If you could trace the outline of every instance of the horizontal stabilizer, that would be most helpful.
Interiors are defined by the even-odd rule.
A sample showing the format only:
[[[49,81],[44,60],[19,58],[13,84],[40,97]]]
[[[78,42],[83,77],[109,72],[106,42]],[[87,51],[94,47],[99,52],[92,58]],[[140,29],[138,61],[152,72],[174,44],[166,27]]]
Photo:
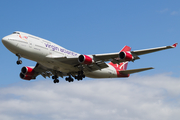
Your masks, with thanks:
[[[119,73],[124,74],[131,74],[144,71],[152,69],[155,69],[152,67],[148,67],[150,68],[142,68],[138,69],[126,70],[119,71]]]

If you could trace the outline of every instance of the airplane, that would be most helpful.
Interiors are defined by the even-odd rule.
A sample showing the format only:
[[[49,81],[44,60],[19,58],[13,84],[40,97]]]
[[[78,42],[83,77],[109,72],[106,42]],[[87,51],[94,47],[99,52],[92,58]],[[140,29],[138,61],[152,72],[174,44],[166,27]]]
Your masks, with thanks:
[[[20,78],[26,80],[31,80],[36,79],[37,75],[42,75],[44,78],[53,76],[52,77],[54,83],[59,83],[59,77],[68,76],[64,79],[69,82],[73,82],[74,79],[81,80],[86,77],[95,78],[112,78],[129,77],[131,74],[148,70],[153,69],[153,67],[144,68],[127,70],[127,66],[130,61],[134,62],[135,60],[140,59],[139,56],[142,55],[167,49],[174,48],[177,46],[177,42],[171,46],[166,46],[148,49],[139,50],[131,51],[131,47],[127,46],[127,45],[118,52],[114,53],[98,54],[89,55],[81,54],[71,51],[60,46],[52,42],[36,36],[27,33],[16,31],[11,34],[2,38],[2,42],[7,49],[13,53],[18,57],[17,64],[22,64],[21,57],[37,62],[34,67],[26,66],[22,67],[20,74]]]

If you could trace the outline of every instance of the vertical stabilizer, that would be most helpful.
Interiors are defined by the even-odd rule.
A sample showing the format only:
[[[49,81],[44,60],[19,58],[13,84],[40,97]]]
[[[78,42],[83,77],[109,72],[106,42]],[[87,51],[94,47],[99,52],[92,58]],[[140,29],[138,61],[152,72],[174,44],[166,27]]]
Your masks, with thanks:
[[[117,77],[129,77],[129,74],[122,74],[118,71],[122,71],[123,69],[123,71],[127,69],[128,63],[128,61],[124,62],[119,63],[121,64],[115,64],[111,62],[108,64],[114,67],[117,73]],[[127,46],[124,46],[122,50],[119,52],[123,52],[121,51],[126,52],[127,52],[131,51],[131,47],[130,47],[126,45]]]
[[[124,46],[122,50],[119,52],[125,51],[123,52],[130,51],[131,51],[131,47],[130,47],[126,45],[127,46]]]
[[[126,70],[127,69],[128,61],[124,62],[123,62],[119,64],[113,64],[112,62],[108,63],[113,66],[113,67],[119,71],[120,70]],[[130,52],[131,51],[131,47],[130,47],[126,45],[127,46],[124,46],[120,52]]]
[[[120,70],[126,70],[127,68],[128,62],[123,62],[119,64],[113,64],[112,62],[108,63],[115,68],[115,69],[119,71]]]

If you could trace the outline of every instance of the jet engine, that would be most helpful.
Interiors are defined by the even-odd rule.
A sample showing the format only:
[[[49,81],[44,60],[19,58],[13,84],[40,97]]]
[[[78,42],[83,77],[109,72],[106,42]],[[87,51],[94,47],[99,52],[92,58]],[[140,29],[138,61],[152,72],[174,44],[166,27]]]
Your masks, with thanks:
[[[34,72],[33,68],[29,67],[22,67],[20,75],[20,78],[26,80],[30,80],[35,78],[33,78]]]
[[[119,58],[125,61],[132,61],[134,58],[132,54],[131,53],[126,51],[123,51],[119,53]]]
[[[84,64],[90,65],[93,61],[94,60],[90,57],[86,55],[80,55],[78,58],[79,63]]]

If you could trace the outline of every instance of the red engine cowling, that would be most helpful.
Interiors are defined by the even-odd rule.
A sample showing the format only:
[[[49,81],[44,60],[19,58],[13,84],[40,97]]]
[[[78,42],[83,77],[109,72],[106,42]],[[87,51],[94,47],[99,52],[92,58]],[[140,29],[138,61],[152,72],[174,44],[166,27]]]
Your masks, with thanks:
[[[122,52],[119,53],[119,58],[126,61],[132,61],[133,59],[133,55],[131,53],[122,51]]]
[[[20,78],[22,79],[29,80],[33,79],[34,72],[33,68],[29,67],[24,67],[21,69]]]
[[[32,78],[32,76],[25,75],[22,73],[20,73],[20,78],[26,80],[31,80]]]
[[[79,63],[83,64],[87,64],[88,65],[92,63],[93,62],[92,58],[86,55],[80,55],[78,58]]]

